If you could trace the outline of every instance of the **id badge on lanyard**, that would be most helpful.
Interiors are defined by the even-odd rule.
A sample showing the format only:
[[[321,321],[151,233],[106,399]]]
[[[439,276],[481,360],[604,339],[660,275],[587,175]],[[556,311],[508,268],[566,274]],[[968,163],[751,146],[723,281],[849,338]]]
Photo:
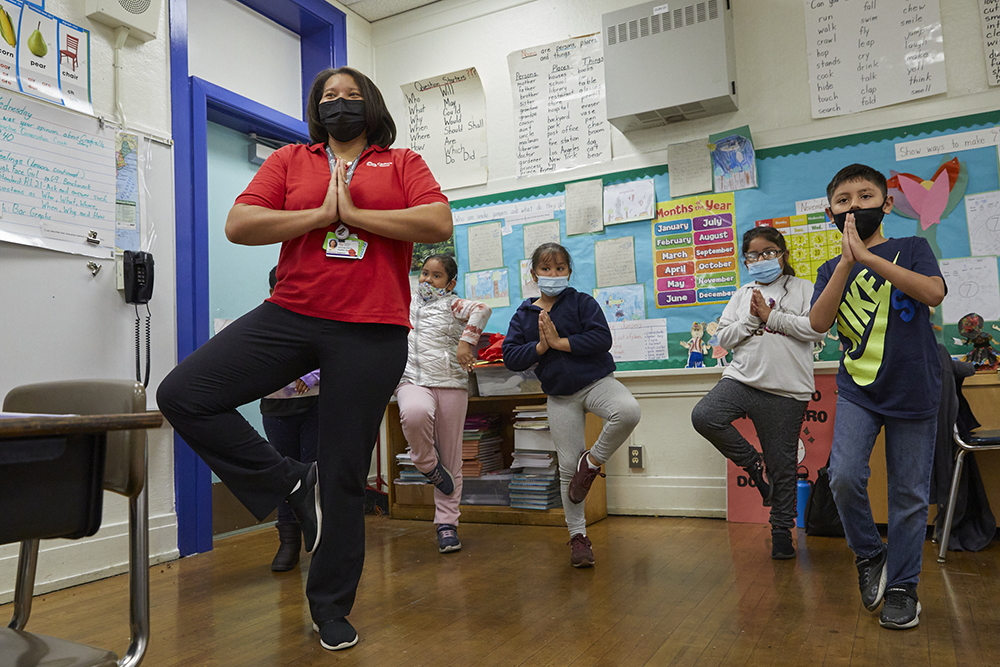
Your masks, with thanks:
[[[359,260],[363,258],[368,245],[367,241],[362,240],[345,225],[341,222],[334,231],[327,234],[323,245],[327,257]],[[332,178],[336,178],[336,158],[329,146],[325,146]],[[346,183],[349,184],[364,152],[363,150],[346,171]]]

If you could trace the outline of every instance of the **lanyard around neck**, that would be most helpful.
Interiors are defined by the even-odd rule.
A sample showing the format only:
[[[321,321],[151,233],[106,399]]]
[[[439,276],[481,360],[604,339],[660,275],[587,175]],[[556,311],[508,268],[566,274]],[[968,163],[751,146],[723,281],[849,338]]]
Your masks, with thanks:
[[[370,146],[366,146],[362,151],[347,169],[345,177],[346,182],[349,186],[355,170],[361,160],[361,158]],[[336,157],[332,151],[332,150],[327,143],[325,149],[331,173],[331,175],[335,175],[336,165]]]

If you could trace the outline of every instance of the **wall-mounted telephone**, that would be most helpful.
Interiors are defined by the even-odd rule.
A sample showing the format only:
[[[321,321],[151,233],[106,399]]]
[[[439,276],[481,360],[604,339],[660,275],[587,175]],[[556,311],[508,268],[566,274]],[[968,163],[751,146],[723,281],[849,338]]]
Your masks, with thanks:
[[[140,319],[138,309],[138,304],[146,304],[147,313],[146,318],[146,361],[145,378],[143,382],[144,387],[148,386],[150,370],[150,347],[151,343],[149,301],[152,294],[154,278],[154,263],[152,255],[147,252],[126,250],[123,254],[123,273],[125,301],[129,304],[135,304],[136,312],[135,330],[136,350],[136,381],[142,381],[140,366]]]
[[[153,290],[154,264],[152,255],[147,252],[125,250],[123,256],[124,291],[126,303],[133,304],[145,304],[149,302]]]

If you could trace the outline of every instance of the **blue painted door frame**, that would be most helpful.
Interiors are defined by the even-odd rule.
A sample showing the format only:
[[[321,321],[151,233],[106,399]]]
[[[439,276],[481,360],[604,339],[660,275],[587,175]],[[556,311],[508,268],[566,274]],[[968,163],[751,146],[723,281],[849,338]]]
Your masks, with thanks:
[[[252,132],[292,142],[309,140],[306,123],[188,74],[187,0],[169,0],[172,131],[174,141],[177,317],[178,362],[210,338],[210,321],[208,281],[207,124],[209,120],[244,133]],[[308,90],[314,76],[324,68],[346,66],[346,15],[322,0],[237,0],[243,4],[300,36],[303,98]],[[178,546],[181,556],[212,550],[211,471],[175,433],[174,463],[175,481],[175,503],[178,525]]]

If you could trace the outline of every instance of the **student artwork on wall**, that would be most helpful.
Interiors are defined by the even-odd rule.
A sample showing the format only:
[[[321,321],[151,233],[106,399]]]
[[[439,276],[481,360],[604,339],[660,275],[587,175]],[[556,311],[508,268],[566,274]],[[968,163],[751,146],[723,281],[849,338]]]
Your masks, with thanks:
[[[837,0],[804,0],[807,57],[810,75],[809,82],[813,118],[831,117],[880,107],[947,92],[942,31],[938,0],[921,0],[917,2],[880,2],[876,0],[841,1]]]
[[[653,179],[645,179],[631,182],[609,185],[604,187],[604,226],[651,219],[656,216],[655,206],[656,200]]]
[[[610,131],[606,111],[602,45],[599,35],[590,35],[522,49],[508,55],[516,130],[514,134],[517,178],[566,170],[580,166],[609,161],[611,157]]]
[[[458,71],[406,84],[401,87],[406,102],[410,147],[425,159],[444,190],[486,183],[488,178],[486,115],[486,104],[481,80],[475,68]]]
[[[493,269],[473,272],[465,274],[465,292],[466,298],[483,302],[493,308],[505,308],[510,305],[509,294],[508,270],[504,268]]]
[[[840,233],[824,216],[826,185],[841,167],[860,162],[882,171],[906,202],[884,218],[883,232],[887,237],[924,236],[932,246],[948,279],[950,300],[933,315],[943,328],[938,337],[957,355],[967,352],[952,342],[958,335],[956,313],[976,299],[975,311],[985,316],[984,331],[1000,321],[1000,286],[996,277],[1000,252],[1000,177],[997,163],[1000,111],[756,151],[759,187],[725,193],[671,198],[667,165],[606,174],[600,180],[605,184],[652,180],[658,205],[656,219],[609,226],[598,232],[568,235],[566,184],[559,183],[453,202],[460,274],[469,272],[468,239],[475,226],[461,223],[490,221],[510,227],[500,238],[503,268],[521,277],[521,298],[532,298],[534,285],[529,279],[523,216],[537,215],[535,222],[557,221],[561,242],[571,254],[573,270],[569,285],[602,301],[611,326],[640,322],[656,322],[656,328],[634,325],[628,330],[629,341],[646,331],[653,342],[662,332],[668,340],[661,357],[619,361],[619,370],[684,367],[690,357],[680,343],[691,341],[693,321],[703,327],[702,341],[708,350],[710,327],[737,288],[749,279],[739,253],[743,234],[760,223],[778,227],[786,236],[797,275],[812,279],[820,263],[840,253]],[[628,281],[624,274],[605,285],[605,259],[623,260],[632,255],[636,279]],[[509,307],[494,307],[490,329],[504,333],[517,301]],[[839,359],[837,341],[828,338],[816,355],[819,360]],[[936,186],[942,190],[928,198],[916,193],[903,178],[929,193]],[[702,362],[710,368],[718,363],[713,349]],[[645,304],[639,320],[640,308],[623,306],[638,299]]]

